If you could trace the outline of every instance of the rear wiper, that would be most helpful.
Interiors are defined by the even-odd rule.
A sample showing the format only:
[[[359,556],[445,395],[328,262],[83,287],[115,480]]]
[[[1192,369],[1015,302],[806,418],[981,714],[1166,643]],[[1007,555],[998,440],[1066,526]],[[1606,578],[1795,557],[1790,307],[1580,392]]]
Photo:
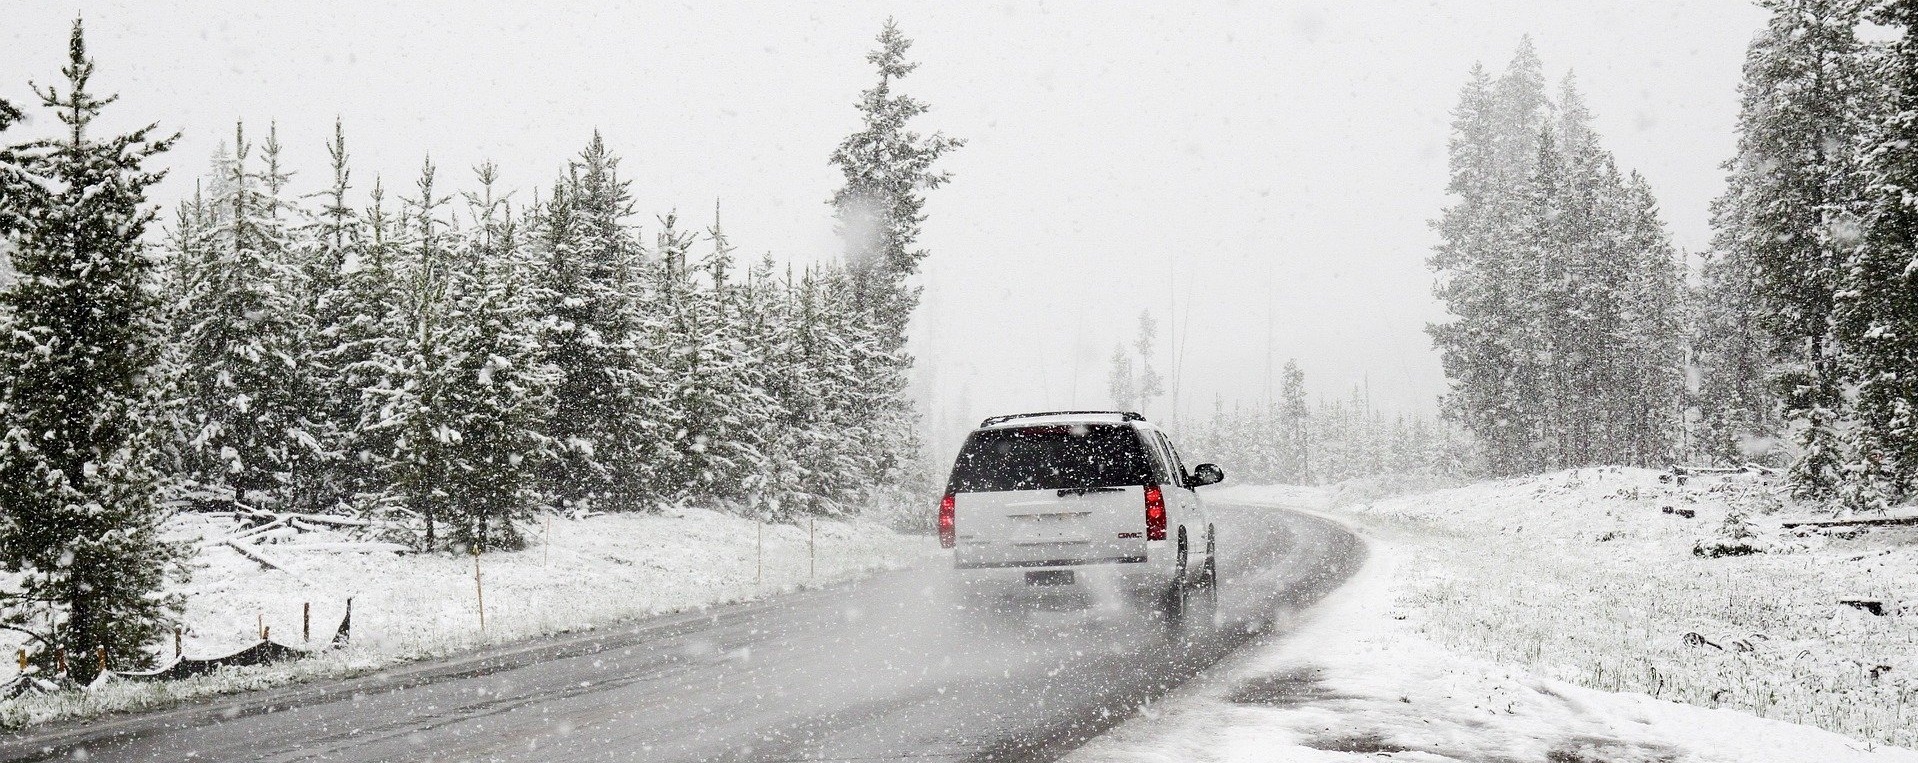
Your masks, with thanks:
[[[1109,486],[1107,487],[1087,487],[1065,488],[1057,490],[1057,497],[1064,497],[1070,495],[1084,495],[1092,493],[1113,492],[1123,492],[1125,488]]]

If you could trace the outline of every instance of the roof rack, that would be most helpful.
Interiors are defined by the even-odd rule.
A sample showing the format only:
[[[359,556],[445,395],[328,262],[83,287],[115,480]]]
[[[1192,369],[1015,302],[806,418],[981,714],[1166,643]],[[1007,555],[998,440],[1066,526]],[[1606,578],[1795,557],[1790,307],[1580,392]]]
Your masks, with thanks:
[[[1133,412],[1102,410],[1072,410],[1070,411],[1059,411],[1024,413],[988,417],[981,422],[980,427],[988,427],[1018,419],[1057,416],[1102,414],[1107,415],[1119,415],[1123,421],[1146,421],[1145,417],[1137,412]]]

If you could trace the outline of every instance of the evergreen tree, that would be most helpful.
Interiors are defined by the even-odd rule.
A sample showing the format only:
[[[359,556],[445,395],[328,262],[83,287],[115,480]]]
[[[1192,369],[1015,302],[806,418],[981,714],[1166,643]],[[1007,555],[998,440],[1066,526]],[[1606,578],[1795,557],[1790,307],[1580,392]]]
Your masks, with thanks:
[[[906,325],[917,303],[918,291],[906,283],[928,252],[916,247],[924,215],[925,192],[950,182],[950,173],[932,169],[941,156],[965,143],[937,132],[925,137],[909,128],[909,121],[929,110],[927,103],[893,91],[894,84],[919,66],[906,58],[912,41],[904,36],[893,19],[889,17],[877,38],[879,46],[866,57],[878,69],[879,83],[862,93],[859,108],[863,128],[844,139],[831,156],[831,163],[841,169],[846,182],[831,199],[846,248],[845,265],[855,308],[888,328],[884,351],[893,352],[904,346]]]
[[[299,364],[307,384],[302,396],[307,429],[319,444],[307,466],[296,478],[296,503],[316,511],[350,504],[354,494],[368,484],[352,458],[359,407],[359,388],[353,386],[348,367],[366,358],[363,340],[355,324],[374,321],[377,311],[362,312],[351,285],[353,268],[360,264],[356,255],[364,234],[359,213],[347,200],[352,178],[342,122],[336,120],[333,138],[327,143],[332,182],[315,196],[322,202],[303,229],[296,251],[305,286],[302,309],[308,329]]]
[[[1108,391],[1115,408],[1124,411],[1135,411],[1140,407],[1138,389],[1132,360],[1123,344],[1115,345],[1115,349],[1110,361],[1111,365],[1108,376]]]
[[[1700,375],[1696,401],[1700,414],[1700,430],[1695,448],[1700,455],[1717,462],[1739,464],[1763,458],[1773,449],[1763,443],[1781,430],[1777,395],[1771,384],[1772,342],[1755,320],[1763,308],[1756,291],[1757,279],[1746,260],[1708,251],[1701,269],[1700,284],[1689,299],[1694,304],[1693,363]]]
[[[1610,153],[1602,148],[1574,80],[1567,76],[1552,120],[1538,61],[1527,40],[1504,75],[1496,83],[1475,67],[1454,116],[1449,190],[1456,198],[1436,224],[1442,239],[1430,263],[1439,274],[1435,290],[1454,317],[1429,329],[1453,388],[1445,399],[1445,411],[1483,442],[1493,473],[1512,474],[1599,463],[1653,464],[1672,454],[1683,384],[1680,333],[1682,270],[1642,178],[1621,175]]]
[[[1890,0],[1874,11],[1874,20],[1901,30],[1901,36],[1889,47],[1874,74],[1886,89],[1885,113],[1868,137],[1865,150],[1866,210],[1862,241],[1849,261],[1838,307],[1838,322],[1856,383],[1856,454],[1850,465],[1845,500],[1852,508],[1882,508],[1889,502],[1908,498],[1918,490],[1918,263],[1918,176],[1918,0]]]
[[[1848,249],[1855,243],[1859,176],[1854,150],[1872,87],[1863,67],[1864,48],[1854,35],[1862,4],[1859,0],[1771,0],[1772,19],[1749,47],[1744,69],[1737,155],[1727,163],[1727,192],[1713,205],[1714,249],[1725,270],[1752,275],[1753,312],[1737,317],[1760,327],[1769,341],[1769,357],[1785,416],[1794,424],[1802,454],[1791,470],[1794,488],[1802,498],[1830,497],[1840,477],[1843,370],[1831,322]]]
[[[1134,393],[1138,401],[1138,409],[1142,412],[1149,407],[1154,399],[1163,396],[1165,391],[1163,378],[1152,364],[1157,336],[1157,326],[1149,311],[1142,310],[1139,317],[1138,335],[1134,344],[1134,349],[1138,356],[1138,371],[1136,375]]]
[[[210,223],[204,237],[177,255],[192,287],[183,306],[183,412],[189,478],[196,500],[217,504],[240,503],[256,507],[289,505],[296,464],[317,455],[321,446],[306,428],[301,338],[308,333],[301,310],[304,276],[293,263],[291,234],[281,211],[286,203],[277,196],[286,179],[273,160],[260,172],[247,165],[253,147],[237,127],[233,152],[219,167]]]
[[[1521,473],[1536,468],[1535,433],[1541,416],[1534,357],[1520,341],[1526,298],[1521,281],[1532,265],[1519,250],[1523,190],[1535,164],[1545,105],[1541,67],[1526,38],[1504,75],[1495,81],[1480,67],[1474,67],[1455,113],[1450,142],[1451,168],[1448,190],[1456,199],[1435,224],[1442,239],[1429,263],[1438,274],[1434,290],[1456,319],[1428,327],[1452,385],[1444,400],[1446,413],[1478,436],[1487,448],[1489,470],[1497,474]]]
[[[470,381],[460,372],[470,361],[470,325],[460,312],[459,295],[469,274],[458,257],[459,240],[445,209],[451,198],[438,192],[436,169],[428,158],[415,185],[417,196],[404,199],[403,239],[399,246],[403,339],[396,343],[398,353],[385,361],[390,373],[371,392],[385,402],[385,417],[377,426],[394,431],[394,448],[386,477],[391,495],[417,523],[417,547],[436,549],[447,534],[466,524],[458,506],[465,496],[455,496],[454,479],[463,442],[460,396]]]
[[[334,415],[346,425],[337,448],[341,452],[332,476],[345,500],[360,512],[379,512],[391,507],[387,480],[394,468],[400,430],[392,424],[398,414],[395,396],[385,393],[402,371],[398,364],[408,332],[402,279],[405,272],[401,255],[404,225],[387,210],[383,183],[376,177],[369,194],[368,205],[352,228],[356,232],[342,242],[348,249],[339,295],[339,318],[322,359],[335,371],[325,390],[329,400],[340,409]]]
[[[146,202],[146,190],[163,176],[144,165],[171,145],[173,137],[154,137],[155,125],[105,139],[93,135],[94,122],[115,98],[97,96],[87,88],[95,66],[86,54],[82,24],[75,20],[70,38],[64,87],[37,89],[37,95],[65,128],[58,137],[11,146],[0,157],[6,176],[1,231],[20,275],[0,296],[0,409],[0,562],[13,576],[0,592],[0,626],[25,634],[37,664],[51,670],[57,654],[105,651],[110,666],[139,667],[151,661],[145,646],[166,629],[180,602],[161,588],[184,552],[158,536],[162,513],[155,503],[154,439],[156,402],[149,393],[161,322],[154,284],[157,262],[141,241],[156,212]],[[84,680],[97,671],[93,659],[73,659],[68,666]],[[0,124],[19,116],[11,106],[0,110]]]
[[[775,403],[767,391],[762,358],[752,350],[745,320],[749,310],[739,286],[732,283],[733,249],[719,221],[716,208],[714,224],[707,230],[712,249],[700,264],[707,281],[703,287],[687,276],[665,306],[672,317],[676,375],[675,407],[683,411],[680,434],[676,433],[683,455],[673,482],[684,496],[703,496],[735,502],[760,489],[765,479],[767,435],[776,425]],[[670,259],[684,272],[683,256]]]
[[[640,330],[645,313],[640,298],[642,252],[633,229],[625,221],[633,214],[629,184],[617,176],[618,161],[597,133],[555,188],[532,225],[539,266],[537,281],[545,325],[545,361],[560,373],[548,433],[558,451],[544,469],[545,491],[563,506],[629,508],[654,484],[650,470],[661,455],[654,445],[670,432],[659,432],[660,409],[648,410],[644,404],[658,401],[658,376],[642,373]]]
[[[461,244],[453,308],[462,325],[460,353],[437,408],[446,410],[453,441],[444,489],[454,497],[453,543],[480,551],[523,546],[517,523],[530,517],[539,503],[535,466],[547,453],[542,431],[554,381],[552,370],[540,363],[537,303],[527,281],[532,269],[518,254],[517,228],[505,197],[496,191],[497,169],[487,162],[474,170],[482,191],[466,196],[474,226]]]
[[[1276,430],[1282,440],[1278,451],[1284,454],[1278,469],[1283,480],[1300,484],[1310,484],[1313,480],[1310,440],[1308,430],[1310,416],[1303,372],[1295,359],[1289,359],[1283,369]]]

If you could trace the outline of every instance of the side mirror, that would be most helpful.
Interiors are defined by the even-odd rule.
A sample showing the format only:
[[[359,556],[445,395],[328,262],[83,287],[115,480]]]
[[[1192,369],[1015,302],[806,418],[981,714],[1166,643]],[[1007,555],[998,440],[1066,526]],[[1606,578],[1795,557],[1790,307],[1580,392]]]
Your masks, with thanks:
[[[1192,474],[1188,480],[1188,486],[1193,488],[1215,484],[1221,482],[1225,477],[1221,468],[1215,464],[1205,463],[1195,467]]]

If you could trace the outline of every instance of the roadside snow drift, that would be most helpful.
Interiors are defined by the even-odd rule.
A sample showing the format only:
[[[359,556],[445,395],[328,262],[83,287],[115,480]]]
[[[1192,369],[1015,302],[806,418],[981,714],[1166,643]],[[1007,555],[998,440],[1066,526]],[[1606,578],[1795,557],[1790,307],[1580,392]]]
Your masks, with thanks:
[[[1757,516],[1754,533],[1768,553],[1713,558],[1693,553],[1700,542],[1722,537],[1726,514],[1750,509],[1767,488],[1738,478],[1661,482],[1656,471],[1603,469],[1489,483],[1337,509],[1314,506],[1295,488],[1235,488],[1212,499],[1316,508],[1356,525],[1373,550],[1368,568],[1318,610],[1296,635],[1271,640],[1071,757],[1071,761],[1294,761],[1372,759],[1439,761],[1918,761],[1918,754],[1887,743],[1911,744],[1918,713],[1912,694],[1914,615],[1892,595],[1915,582],[1912,551],[1881,538],[1836,538],[1782,531],[1778,517]],[[1884,600],[1886,615],[1872,615],[1840,600]]]

